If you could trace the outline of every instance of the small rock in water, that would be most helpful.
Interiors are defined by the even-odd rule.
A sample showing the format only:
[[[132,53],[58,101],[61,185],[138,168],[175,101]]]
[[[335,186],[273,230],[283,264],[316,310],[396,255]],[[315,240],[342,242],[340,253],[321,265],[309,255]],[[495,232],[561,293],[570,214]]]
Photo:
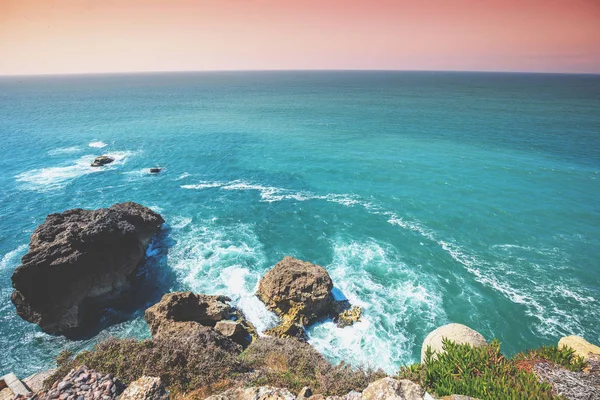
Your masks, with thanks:
[[[98,167],[106,165],[112,163],[115,159],[112,157],[105,155],[103,155],[98,157],[92,162],[91,166],[94,167]]]
[[[154,174],[158,173],[162,171],[162,168],[158,167],[152,167],[154,168],[150,168],[149,172]]]

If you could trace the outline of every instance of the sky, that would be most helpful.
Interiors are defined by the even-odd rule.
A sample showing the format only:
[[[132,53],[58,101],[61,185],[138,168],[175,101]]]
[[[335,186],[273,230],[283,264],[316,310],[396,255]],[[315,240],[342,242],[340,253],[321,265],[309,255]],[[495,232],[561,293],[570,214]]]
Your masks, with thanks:
[[[0,0],[0,75],[95,73],[147,71],[318,69],[446,70],[600,73],[600,0],[163,0]]]

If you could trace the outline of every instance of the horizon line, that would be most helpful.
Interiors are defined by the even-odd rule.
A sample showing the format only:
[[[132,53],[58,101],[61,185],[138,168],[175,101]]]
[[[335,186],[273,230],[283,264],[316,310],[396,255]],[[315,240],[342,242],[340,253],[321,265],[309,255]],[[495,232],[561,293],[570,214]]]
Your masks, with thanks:
[[[115,75],[153,74],[202,73],[241,72],[439,72],[462,73],[479,73],[512,74],[532,74],[555,75],[600,75],[600,71],[596,72],[540,71],[504,70],[455,70],[433,69],[372,69],[350,68],[346,69],[330,68],[310,68],[306,69],[225,69],[203,70],[149,70],[127,71],[85,72],[45,73],[15,74],[0,74],[0,78],[17,77],[40,77],[63,76]]]

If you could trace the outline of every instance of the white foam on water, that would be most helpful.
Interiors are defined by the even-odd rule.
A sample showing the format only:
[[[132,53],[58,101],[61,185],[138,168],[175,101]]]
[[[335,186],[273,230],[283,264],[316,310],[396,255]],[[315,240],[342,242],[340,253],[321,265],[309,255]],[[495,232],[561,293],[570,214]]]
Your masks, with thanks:
[[[316,200],[323,200],[340,204],[349,207],[358,205],[370,210],[376,209],[376,206],[369,202],[361,200],[358,196],[346,194],[337,194],[317,195],[308,191],[296,191],[289,189],[258,184],[242,180],[228,181],[230,182],[210,181],[202,181],[196,184],[192,184],[182,185],[181,188],[186,189],[196,189],[219,188],[224,190],[237,191],[258,191],[262,202],[277,202],[287,200],[303,201]]]
[[[80,158],[73,163],[66,166],[50,167],[31,170],[20,174],[15,177],[17,181],[25,183],[22,188],[32,190],[45,191],[54,190],[62,188],[71,181],[76,178],[89,174],[101,172],[102,168],[95,168],[90,165],[96,156],[91,155],[87,155]]]
[[[24,244],[11,251],[5,254],[0,261],[0,270],[7,268],[14,268],[18,266],[20,262],[21,257],[27,252],[28,246],[27,244]]]
[[[69,165],[43,168],[30,170],[15,176],[16,180],[23,183],[22,189],[41,191],[42,192],[55,190],[63,188],[70,182],[78,177],[113,169],[125,163],[128,158],[136,152],[120,151],[107,153],[107,155],[115,159],[112,163],[102,167],[91,167],[91,164],[96,157],[95,155],[85,155],[76,160]]]
[[[109,145],[101,141],[93,141],[89,143],[88,146],[92,148],[103,148]]]
[[[77,146],[71,146],[73,147],[58,148],[51,150],[48,151],[48,155],[52,156],[56,155],[71,154],[79,152],[83,149]]]
[[[414,347],[420,345],[413,333],[407,332],[404,328],[408,320],[417,321],[424,331],[435,328],[445,318],[440,294],[436,292],[435,279],[419,275],[401,261],[396,250],[391,246],[373,241],[363,242],[345,242],[340,240],[333,243],[334,258],[331,264],[326,267],[335,285],[352,304],[362,307],[363,311],[360,322],[348,327],[339,328],[331,321],[318,324],[309,330],[309,342],[319,351],[336,361],[344,360],[354,365],[369,367],[380,367],[389,373],[395,372],[400,365],[413,362],[412,355]]]
[[[195,189],[193,190],[210,188],[221,187],[225,184],[224,183],[218,182],[200,182],[202,183],[195,184],[181,185],[180,187],[184,189]]]
[[[175,179],[177,182],[177,180],[181,180],[186,178],[190,176],[190,174],[186,172],[185,172]]]
[[[266,266],[266,259],[260,243],[251,226],[242,224],[225,227],[216,225],[217,221],[210,219],[199,223],[186,225],[186,229],[174,232],[175,246],[168,251],[168,261],[185,287],[197,293],[226,295],[232,299],[232,304],[240,309],[260,332],[277,324],[277,317],[265,307],[263,303],[255,296],[256,288]]]
[[[176,216],[172,218],[171,217],[169,222],[169,226],[174,229],[182,229],[189,225],[192,221],[192,218],[180,216]]]

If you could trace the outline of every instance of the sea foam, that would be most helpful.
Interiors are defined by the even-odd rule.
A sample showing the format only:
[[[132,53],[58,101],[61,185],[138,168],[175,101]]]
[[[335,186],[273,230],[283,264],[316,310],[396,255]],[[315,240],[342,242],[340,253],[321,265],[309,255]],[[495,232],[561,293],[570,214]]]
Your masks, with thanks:
[[[103,148],[109,145],[101,141],[93,141],[89,143],[88,146],[92,148]]]

